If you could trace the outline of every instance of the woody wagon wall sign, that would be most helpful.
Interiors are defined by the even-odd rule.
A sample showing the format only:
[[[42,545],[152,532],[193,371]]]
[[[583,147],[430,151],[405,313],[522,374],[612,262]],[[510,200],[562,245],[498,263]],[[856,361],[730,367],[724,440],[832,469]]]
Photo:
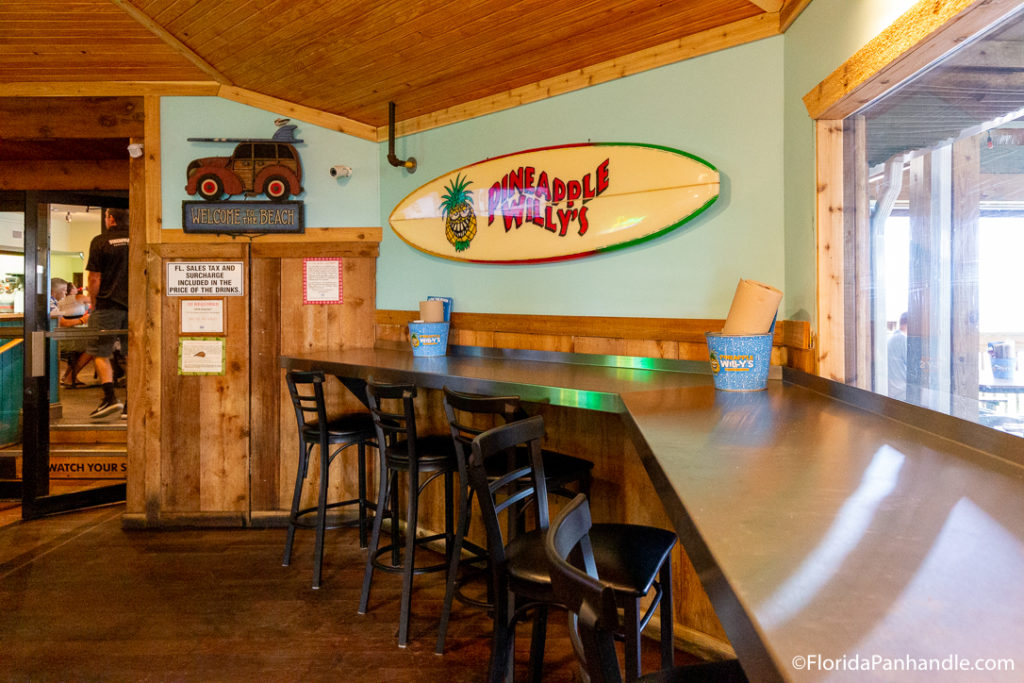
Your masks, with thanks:
[[[304,141],[294,138],[295,125],[288,125],[288,119],[277,119],[278,129],[272,138],[187,138],[191,142],[230,143],[236,145],[230,155],[200,158],[191,161],[186,170],[186,192],[201,197],[203,201],[186,201],[182,204],[184,232],[190,233],[304,233],[303,202],[287,199],[303,192],[301,159],[294,145]],[[241,195],[251,197],[264,194],[270,201],[219,201],[226,196]]]
[[[719,174],[713,165],[691,154],[662,146],[622,143],[584,143],[523,151],[478,162],[431,180],[401,201],[388,219],[396,234],[412,246],[433,255],[456,260],[484,263],[532,263],[581,257],[642,242],[668,232],[705,211],[719,195]]]

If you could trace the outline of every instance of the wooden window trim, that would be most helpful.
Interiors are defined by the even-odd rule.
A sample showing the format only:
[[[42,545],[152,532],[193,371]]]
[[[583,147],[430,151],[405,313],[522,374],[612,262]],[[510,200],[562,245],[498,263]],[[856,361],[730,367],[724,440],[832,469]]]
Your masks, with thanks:
[[[1020,0],[921,0],[803,97],[808,113],[816,122],[816,175],[817,273],[818,369],[819,375],[844,383],[848,379],[844,306],[844,231],[843,120],[951,52],[965,41],[993,26],[1020,7]]]

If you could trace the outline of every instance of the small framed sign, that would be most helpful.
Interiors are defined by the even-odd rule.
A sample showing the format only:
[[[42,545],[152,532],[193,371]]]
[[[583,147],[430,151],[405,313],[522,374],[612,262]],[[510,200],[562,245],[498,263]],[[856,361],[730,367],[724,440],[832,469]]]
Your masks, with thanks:
[[[343,258],[326,258],[317,257],[303,259],[303,304],[343,304]]]
[[[181,303],[180,318],[180,334],[225,334],[225,314],[224,299],[182,299]]]
[[[226,339],[222,337],[191,337],[179,339],[179,375],[225,375],[225,355]]]

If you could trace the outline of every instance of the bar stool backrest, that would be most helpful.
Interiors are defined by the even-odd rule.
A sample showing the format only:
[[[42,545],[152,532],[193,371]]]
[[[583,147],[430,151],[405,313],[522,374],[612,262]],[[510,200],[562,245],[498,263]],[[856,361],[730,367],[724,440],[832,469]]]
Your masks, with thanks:
[[[310,371],[293,371],[287,372],[286,379],[290,395],[296,415],[299,434],[301,439],[307,426],[318,425],[323,429],[327,424],[326,410],[323,386],[325,379],[324,373],[318,370]]]
[[[545,541],[545,551],[548,559],[553,592],[557,600],[577,616],[578,634],[583,647],[584,667],[591,680],[597,683],[620,683],[622,679],[614,642],[614,633],[622,629],[613,590],[599,580],[589,537],[592,522],[588,502],[585,495],[579,494],[560,512],[548,530]]]
[[[472,440],[472,450],[468,465],[470,482],[479,501],[493,570],[499,570],[504,565],[506,540],[501,532],[501,516],[507,509],[510,513],[521,506],[532,507],[537,530],[546,530],[548,525],[547,493],[541,453],[541,441],[544,436],[544,422],[542,416],[536,416],[495,427],[480,434]],[[515,448],[526,446],[530,456],[525,463],[493,478],[489,477],[484,464],[485,459],[502,454],[508,454]],[[514,461],[510,455],[508,462]]]
[[[443,390],[445,412],[456,450],[459,468],[460,481],[469,482],[467,464],[470,458],[472,439],[495,425],[493,419],[486,423],[486,416],[498,416],[502,421],[498,424],[508,423],[525,418],[527,413],[521,408],[519,396],[488,396],[456,392],[445,386]],[[487,423],[486,427],[479,426]]]
[[[366,390],[369,408],[372,416],[379,445],[380,457],[387,459],[389,450],[398,442],[405,441],[406,455],[413,462],[416,457],[416,426],[414,400],[417,394],[416,385],[378,383],[370,379],[367,383]]]

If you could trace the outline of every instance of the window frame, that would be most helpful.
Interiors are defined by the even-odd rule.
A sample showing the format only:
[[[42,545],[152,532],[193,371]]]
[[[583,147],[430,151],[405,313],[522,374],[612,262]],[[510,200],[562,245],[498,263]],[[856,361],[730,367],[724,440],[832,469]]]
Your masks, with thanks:
[[[985,31],[1020,8],[1019,0],[958,0],[937,4],[932,0],[921,0],[802,98],[809,114],[815,122],[816,166],[816,221],[818,349],[817,356],[818,375],[844,384],[848,377],[856,377],[858,387],[870,389],[870,373],[857,368],[858,359],[847,357],[848,332],[855,335],[857,330],[847,330],[846,263],[847,252],[857,246],[847,227],[845,206],[855,196],[844,177],[844,127],[852,122],[849,118],[863,107],[896,88],[957,48],[965,41]],[[858,300],[849,305],[862,305]]]

